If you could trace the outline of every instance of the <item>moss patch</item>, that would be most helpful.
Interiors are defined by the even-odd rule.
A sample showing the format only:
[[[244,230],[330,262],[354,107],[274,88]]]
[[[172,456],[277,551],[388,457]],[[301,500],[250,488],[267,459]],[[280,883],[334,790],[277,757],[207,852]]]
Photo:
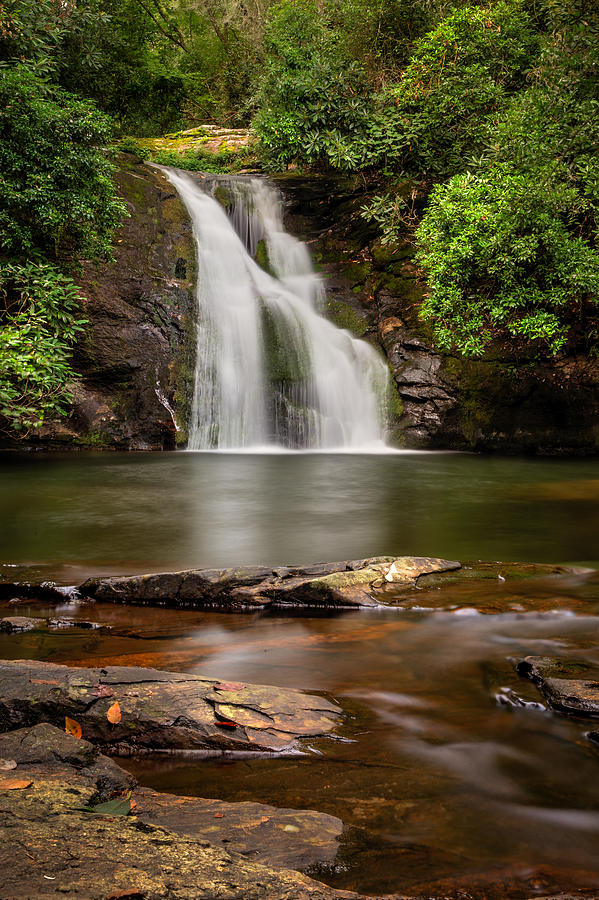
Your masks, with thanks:
[[[350,331],[357,337],[363,337],[369,329],[369,324],[367,318],[348,304],[341,301],[330,300],[327,305],[327,316],[331,322],[340,328]]]

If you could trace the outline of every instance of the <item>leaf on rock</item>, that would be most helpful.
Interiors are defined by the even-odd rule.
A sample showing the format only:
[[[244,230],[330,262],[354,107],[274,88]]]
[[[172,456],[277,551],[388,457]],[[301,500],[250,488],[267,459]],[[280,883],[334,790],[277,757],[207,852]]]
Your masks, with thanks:
[[[234,721],[226,719],[216,719],[216,725],[227,728],[236,728],[239,726]]]
[[[3,778],[5,779],[0,779],[0,790],[7,790],[22,789],[30,787],[34,782],[30,779]]]
[[[224,818],[224,814],[222,813],[215,813],[214,816],[214,818]]]
[[[130,796],[132,792],[129,792],[126,798],[118,798],[95,805],[92,807],[85,807],[86,810],[95,814],[110,816],[126,816],[130,814],[132,807]]]
[[[110,706],[107,712],[107,717],[108,721],[112,724],[116,724],[120,723],[121,719],[121,711],[120,706],[118,700]]]
[[[233,692],[238,691],[244,689],[245,685],[240,683],[218,683],[213,686],[213,689],[217,691],[222,691]]]
[[[93,691],[94,695],[100,698],[113,696],[114,692],[112,689],[104,685],[97,685]]]
[[[75,738],[80,739],[82,738],[82,728],[78,722],[68,717],[65,717],[65,732],[70,734],[74,736]]]

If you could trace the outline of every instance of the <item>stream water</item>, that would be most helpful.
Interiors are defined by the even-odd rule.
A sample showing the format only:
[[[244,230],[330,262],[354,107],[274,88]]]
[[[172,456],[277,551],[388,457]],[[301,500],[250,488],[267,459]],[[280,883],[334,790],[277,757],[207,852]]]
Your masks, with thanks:
[[[172,759],[127,761],[142,782],[164,790],[232,800],[250,798],[282,806],[314,808],[339,815],[347,825],[336,866],[314,874],[334,884],[371,893],[397,891],[434,897],[525,898],[579,885],[599,893],[599,750],[585,737],[589,722],[563,718],[536,706],[541,695],[515,674],[509,658],[530,654],[575,657],[599,664],[599,582],[595,574],[504,582],[494,577],[417,595],[418,609],[344,612],[334,616],[235,615],[91,605],[60,610],[60,614],[105,624],[103,630],[63,629],[0,637],[1,658],[33,657],[62,663],[141,665],[330,692],[350,714],[343,731],[349,742],[323,742],[305,757],[192,762]],[[495,459],[453,454],[332,455],[324,454],[186,454],[159,455],[4,456],[0,462],[0,539],[5,577],[39,575],[73,583],[92,571],[125,572],[240,563],[283,563],[338,559],[382,553],[413,553],[451,557],[597,563],[599,464],[595,461]],[[510,688],[533,705],[519,709],[505,704]],[[44,606],[20,604],[18,613],[44,615]]]

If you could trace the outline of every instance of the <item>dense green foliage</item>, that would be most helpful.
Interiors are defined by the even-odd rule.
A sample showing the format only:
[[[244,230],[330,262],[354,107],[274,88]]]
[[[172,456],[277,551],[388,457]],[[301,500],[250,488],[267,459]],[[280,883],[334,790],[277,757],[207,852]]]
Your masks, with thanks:
[[[400,167],[411,172],[443,177],[462,171],[465,161],[483,151],[487,136],[486,119],[493,112],[504,107],[510,94],[523,85],[526,74],[538,49],[538,37],[519,0],[500,0],[492,7],[468,7],[455,11],[415,45],[413,55],[398,84],[388,88],[382,100],[382,106],[371,132],[373,162]]]
[[[60,89],[52,89],[25,67],[18,65],[0,72],[0,252],[15,254],[42,252],[54,257],[75,253],[86,255],[107,254],[111,236],[123,212],[122,204],[115,199],[111,177],[112,166],[98,148],[111,138],[110,123],[88,102],[80,101]]]
[[[78,291],[72,280],[50,264],[29,263],[24,265],[0,264],[0,314],[2,321],[0,332],[0,415],[8,427],[18,431],[27,431],[42,424],[45,415],[64,412],[71,397],[68,383],[73,377],[70,361],[70,352],[75,339],[84,330],[85,321],[81,316]]]
[[[110,122],[91,102],[74,97],[55,83],[58,71],[55,54],[64,30],[61,12],[65,9],[48,1],[37,4],[23,0],[10,0],[2,5],[0,93],[0,428],[11,430],[26,430],[41,424],[46,415],[63,411],[70,396],[68,382],[74,376],[68,359],[74,340],[83,328],[79,293],[69,272],[78,259],[109,255],[113,232],[125,211],[124,204],[116,198],[110,163],[103,147],[113,136]]]
[[[470,354],[480,354],[488,342],[507,333],[557,352],[582,329],[599,301],[599,253],[597,247],[599,168],[597,141],[599,134],[599,35],[597,11],[586,20],[580,7],[577,16],[564,18],[564,8],[553,3],[546,33],[526,87],[498,112],[483,123],[487,132],[482,155],[468,176],[459,175],[435,189],[418,233],[420,259],[432,291],[421,313],[432,323],[439,342]]]
[[[515,173],[504,166],[496,166],[478,177],[470,174],[456,175],[448,184],[437,187],[433,192],[427,213],[419,229],[420,262],[428,276],[430,295],[423,305],[423,315],[433,322],[439,346],[448,349],[456,347],[468,355],[478,355],[499,330],[527,340],[541,340],[555,353],[566,341],[566,319],[579,313],[586,295],[599,296],[599,254],[569,228],[576,216],[577,192],[552,169],[531,174]]]
[[[330,30],[313,0],[281,1],[271,12],[266,34],[269,64],[261,85],[261,110],[254,123],[260,137],[264,159],[272,168],[280,168],[294,162],[316,165],[324,164],[343,169],[355,168],[359,160],[360,146],[364,143],[369,111],[369,86],[361,66],[346,55],[338,33]]]

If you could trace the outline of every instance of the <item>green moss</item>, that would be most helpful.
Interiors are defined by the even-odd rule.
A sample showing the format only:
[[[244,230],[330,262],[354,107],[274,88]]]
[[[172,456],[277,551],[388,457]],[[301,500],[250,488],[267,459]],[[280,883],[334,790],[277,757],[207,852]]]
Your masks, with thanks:
[[[228,211],[233,204],[233,200],[230,192],[224,184],[218,184],[213,193],[214,198]]]
[[[87,434],[79,436],[74,439],[75,444],[82,447],[93,448],[104,448],[112,445],[113,442],[109,435],[100,431],[95,431]]]
[[[398,264],[413,256],[414,250],[411,244],[383,244],[379,241],[371,246],[371,253],[375,266],[382,269],[392,267]]]
[[[394,381],[393,380],[390,388],[387,407],[388,411],[388,417],[389,425],[392,426],[398,423],[404,412],[404,406]]]
[[[309,375],[310,369],[310,359],[309,350],[303,333],[300,337],[299,341],[283,319],[275,316],[267,307],[263,306],[262,311],[262,332],[265,355],[266,371],[268,380],[275,383],[299,381]]]
[[[353,285],[362,284],[368,279],[372,270],[372,266],[369,263],[361,261],[353,261],[348,266],[343,269],[343,273]]]
[[[256,248],[255,259],[259,266],[271,275],[273,274],[268,255],[268,250],[264,240],[260,240]]]
[[[195,322],[191,316],[186,316],[184,320],[184,337],[170,369],[170,375],[169,386],[173,392],[174,406],[176,419],[179,429],[176,433],[175,440],[177,447],[184,447],[188,441],[188,432],[187,425],[191,416],[191,408],[193,399],[196,355],[196,331]]]
[[[327,308],[327,318],[340,328],[350,331],[357,337],[363,337],[368,330],[369,324],[366,318],[349,305],[340,301],[329,301]]]

